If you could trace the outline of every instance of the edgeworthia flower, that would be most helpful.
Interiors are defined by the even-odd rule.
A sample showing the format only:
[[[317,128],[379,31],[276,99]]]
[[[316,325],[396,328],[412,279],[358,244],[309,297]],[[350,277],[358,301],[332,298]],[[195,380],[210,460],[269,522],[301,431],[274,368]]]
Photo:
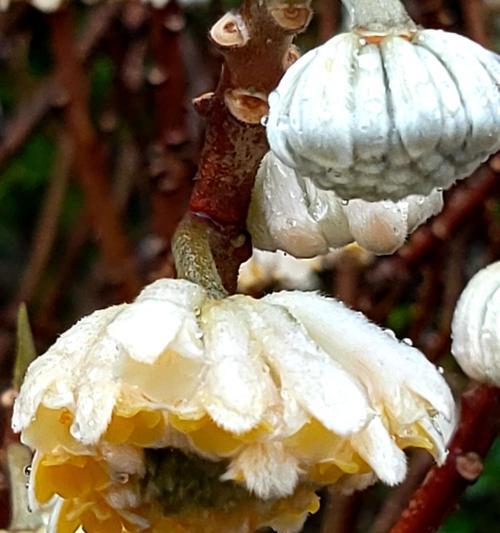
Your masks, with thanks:
[[[221,299],[210,298],[202,287],[185,280],[160,280],[145,288],[135,302],[97,311],[76,324],[30,366],[14,408],[13,427],[35,451],[30,483],[31,502],[51,509],[49,531],[72,532],[81,524],[87,533],[106,531],[252,532],[266,525],[280,532],[299,531],[308,512],[317,510],[316,487],[336,482],[347,491],[363,487],[378,478],[391,485],[403,481],[406,471],[405,447],[414,446],[427,449],[441,463],[455,414],[451,393],[439,372],[418,350],[396,339],[336,301],[313,293],[281,292],[257,300],[241,294]]]
[[[353,30],[334,37],[323,45],[307,53],[289,68],[275,92],[269,97],[270,109],[267,125],[267,135],[272,150],[286,164],[312,179],[318,187],[335,191],[342,199],[399,200],[412,194],[429,195],[434,188],[448,188],[458,179],[468,176],[490,155],[500,149],[500,62],[498,56],[462,36],[444,31],[419,29],[409,17],[399,0],[344,0],[352,15]]]
[[[452,352],[463,370],[468,376],[479,381],[500,386],[500,262],[496,262],[485,268],[478,273],[469,281],[458,302],[454,315],[452,326]]]
[[[297,257],[310,257],[327,253],[331,249],[341,247],[355,241],[366,250],[378,254],[390,254],[403,245],[408,235],[427,219],[441,210],[443,205],[442,192],[434,191],[428,196],[410,196],[397,202],[388,201],[370,202],[359,200],[343,201],[333,192],[320,189],[308,178],[303,178],[294,170],[284,164],[270,151],[264,158],[256,178],[248,219],[248,226],[255,247],[265,250],[283,250]]]

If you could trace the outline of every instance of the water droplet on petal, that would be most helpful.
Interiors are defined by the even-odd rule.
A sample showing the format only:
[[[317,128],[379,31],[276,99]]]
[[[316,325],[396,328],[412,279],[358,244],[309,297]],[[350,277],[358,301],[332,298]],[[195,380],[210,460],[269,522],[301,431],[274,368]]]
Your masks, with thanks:
[[[26,465],[23,471],[25,476],[30,476],[30,475],[32,471],[32,465]]]
[[[413,346],[413,343],[412,339],[408,338],[404,338],[403,337],[402,342],[405,344],[409,346]]]

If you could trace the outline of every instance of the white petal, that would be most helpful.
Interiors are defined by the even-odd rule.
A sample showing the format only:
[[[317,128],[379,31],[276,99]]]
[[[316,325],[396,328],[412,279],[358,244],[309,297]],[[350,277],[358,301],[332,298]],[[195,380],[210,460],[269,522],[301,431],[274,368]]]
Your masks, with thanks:
[[[389,136],[392,123],[387,107],[387,89],[385,85],[384,70],[379,48],[375,45],[368,45],[361,48],[356,58],[355,66],[354,89],[355,111],[353,126],[353,134],[355,146],[355,154],[357,158],[365,160],[375,159],[380,160],[387,155]]]
[[[443,197],[443,192],[435,190],[428,196],[420,196],[416,195],[410,196],[405,200],[408,206],[408,230],[410,234],[412,232],[429,218],[439,213],[442,209],[444,204]]]
[[[465,145],[465,153],[471,155],[477,154],[485,151],[492,151],[500,145],[500,100],[497,83],[490,76],[476,56],[476,45],[466,38],[454,34],[436,30],[425,30],[419,43],[438,56],[453,77],[461,94],[463,104],[472,128]]]
[[[403,204],[388,201],[378,202],[366,202],[362,200],[351,200],[348,205],[344,207],[352,234],[359,245],[376,254],[391,254],[404,244],[407,234],[407,214]]]
[[[407,468],[406,463],[406,457],[404,453],[396,444],[382,423],[379,417],[375,417],[365,429],[350,438],[353,447],[365,461],[369,464],[380,479],[387,484],[391,486],[402,482],[406,475]]]
[[[350,434],[364,425],[371,415],[365,396],[355,378],[342,370],[338,364],[312,342],[300,324],[282,307],[264,305],[271,299],[265,296],[255,310],[247,306],[252,318],[254,335],[262,342],[263,357],[268,360],[274,372],[279,378],[281,385],[291,391],[301,406],[329,429],[340,435]]]
[[[492,383],[500,384],[500,359],[499,352],[500,344],[498,324],[498,314],[500,287],[500,262],[496,262],[476,274],[467,285],[458,302],[454,315],[452,325],[452,352],[466,374],[475,379]]]
[[[125,306],[117,306],[97,311],[82,319],[60,337],[50,349],[31,364],[27,372],[18,398],[15,403],[12,424],[15,431],[20,431],[26,428],[31,422],[41,402],[51,409],[67,407],[70,411],[74,411],[81,379],[94,365],[98,365],[102,362],[93,358],[93,350],[103,337],[107,326]],[[111,347],[110,358],[116,353],[116,347]],[[110,391],[111,397],[114,392]]]
[[[389,86],[395,125],[411,158],[416,158],[432,152],[439,141],[441,135],[442,115],[436,90],[413,45],[404,39],[397,37],[390,37],[382,40],[381,47]]]
[[[272,153],[268,153],[264,158],[256,178],[248,220],[248,226],[255,246],[259,248],[273,251],[279,249],[286,251],[297,257],[309,257],[328,252],[328,246],[315,221],[308,213],[305,196],[295,172],[281,163]]]
[[[310,337],[338,363],[347,371],[358,378],[366,388],[370,399],[381,411],[387,409],[400,423],[411,423],[427,415],[428,409],[436,410],[449,419],[453,417],[454,404],[452,396],[446,383],[435,367],[416,349],[398,341],[392,336],[371,323],[360,313],[352,311],[336,300],[324,298],[314,294],[293,292],[280,292],[265,297],[266,301],[285,306],[305,327]]]
[[[243,478],[248,490],[263,499],[286,497],[292,494],[298,482],[300,470],[296,458],[292,455],[286,452],[280,443],[260,443],[247,446],[231,463],[226,473],[222,476],[221,480],[238,479]]]
[[[205,355],[208,365],[208,369],[203,387],[204,389],[202,401],[209,414],[218,425],[234,433],[243,433],[255,427],[261,421],[268,402],[273,399],[271,390],[273,386],[258,357],[258,349],[251,338],[245,314],[229,299],[221,302],[214,302],[203,314],[205,347]]]
[[[152,363],[168,348],[179,349],[185,357],[201,357],[202,348],[199,338],[201,336],[196,317],[195,310],[201,307],[206,296],[201,288],[192,283],[180,280],[161,280],[149,286],[142,292],[134,303],[127,306],[108,327],[108,334],[126,350],[130,357],[142,362]]]

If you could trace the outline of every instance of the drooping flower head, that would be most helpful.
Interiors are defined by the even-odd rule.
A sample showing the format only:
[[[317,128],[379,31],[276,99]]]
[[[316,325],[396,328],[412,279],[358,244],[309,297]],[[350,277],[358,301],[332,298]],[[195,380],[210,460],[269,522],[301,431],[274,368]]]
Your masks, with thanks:
[[[463,370],[468,376],[479,381],[500,386],[500,262],[496,262],[481,270],[470,280],[459,299],[454,315],[452,325],[452,352]]]
[[[279,249],[299,257],[310,257],[328,253],[331,249],[342,247],[354,241],[367,250],[376,254],[390,254],[402,246],[408,235],[431,216],[439,212],[443,205],[442,192],[434,191],[428,196],[409,196],[397,202],[388,201],[370,202],[359,200],[343,201],[334,192],[320,189],[308,178],[301,177],[295,170],[284,164],[270,151],[262,161],[253,190],[248,219],[248,226],[255,247],[271,251]]]
[[[336,36],[323,45],[307,53],[290,67],[269,100],[270,107],[267,134],[272,151],[287,165],[313,180],[318,187],[335,191],[342,199],[399,200],[412,194],[429,195],[434,188],[449,188],[456,180],[468,176],[490,155],[500,149],[500,62],[497,56],[466,38],[455,34],[436,30],[420,30],[410,19],[399,0],[351,0],[345,2],[353,15],[354,30]]]
[[[133,531],[252,531],[266,525],[283,532],[299,530],[308,512],[317,510],[316,487],[334,482],[348,490],[365,486],[378,478],[391,485],[403,480],[406,470],[405,447],[415,446],[427,449],[442,462],[455,411],[450,391],[439,372],[414,348],[400,342],[339,302],[312,293],[282,292],[257,300],[241,294],[218,300],[209,297],[202,287],[184,280],[161,280],[145,288],[135,302],[104,309],[81,320],[30,366],[14,408],[13,427],[22,433],[22,440],[36,451],[30,482],[32,503],[47,506],[51,512],[50,531],[74,532],[81,524],[87,533]]]

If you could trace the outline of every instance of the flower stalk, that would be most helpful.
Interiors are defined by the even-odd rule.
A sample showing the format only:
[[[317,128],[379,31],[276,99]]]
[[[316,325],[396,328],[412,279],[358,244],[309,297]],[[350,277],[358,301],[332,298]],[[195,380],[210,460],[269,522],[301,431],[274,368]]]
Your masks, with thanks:
[[[401,30],[415,30],[416,26],[399,0],[342,0],[349,12],[351,19],[351,24],[356,28],[372,31],[388,31],[392,33]]]

